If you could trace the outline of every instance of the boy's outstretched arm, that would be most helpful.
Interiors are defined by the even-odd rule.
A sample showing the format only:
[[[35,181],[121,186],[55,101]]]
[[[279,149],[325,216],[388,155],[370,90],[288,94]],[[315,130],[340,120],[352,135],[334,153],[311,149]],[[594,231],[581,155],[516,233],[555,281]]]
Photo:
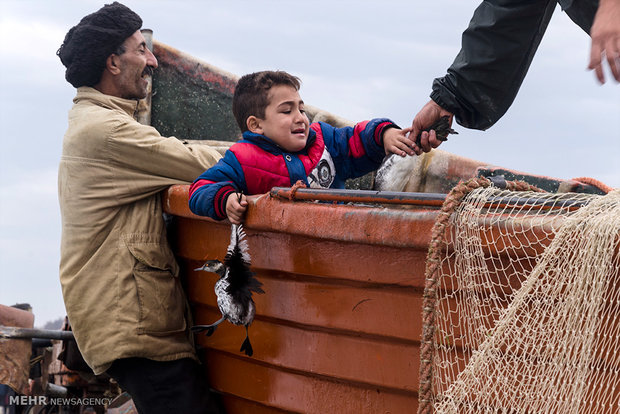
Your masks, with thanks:
[[[413,148],[414,143],[408,136],[408,134],[411,130],[411,128],[400,129],[396,128],[389,128],[383,131],[383,142],[386,155],[391,153],[399,155],[403,157],[407,155],[415,155]]]
[[[386,150],[393,152],[399,152],[406,151],[408,137],[406,137],[407,130],[401,132],[400,128],[388,118],[375,118],[371,120],[358,122],[353,126],[339,128],[320,122],[311,124],[310,128],[323,137],[326,145],[336,165],[337,177],[341,180],[360,177],[379,168],[386,155]],[[398,149],[399,144],[404,149]],[[388,144],[384,141],[387,137]]]

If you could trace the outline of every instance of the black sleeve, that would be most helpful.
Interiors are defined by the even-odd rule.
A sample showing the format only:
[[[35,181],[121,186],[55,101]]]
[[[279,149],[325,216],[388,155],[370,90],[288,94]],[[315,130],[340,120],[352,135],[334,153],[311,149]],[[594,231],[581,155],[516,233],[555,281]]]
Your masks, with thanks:
[[[444,77],[434,80],[431,98],[442,107],[455,114],[457,122],[464,127],[483,130],[490,127],[501,118],[511,105],[523,81],[557,4],[555,0],[486,0],[475,11],[469,26],[462,36],[462,48]]]

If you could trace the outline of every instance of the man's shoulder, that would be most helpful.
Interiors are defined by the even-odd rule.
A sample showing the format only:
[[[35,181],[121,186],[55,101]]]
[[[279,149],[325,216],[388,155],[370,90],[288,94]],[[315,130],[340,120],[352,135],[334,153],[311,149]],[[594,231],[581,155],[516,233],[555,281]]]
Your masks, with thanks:
[[[104,137],[112,137],[119,131],[126,129],[131,130],[147,127],[141,124],[131,117],[119,110],[103,106],[90,102],[78,102],[73,107],[69,113],[69,127],[68,131],[78,131],[82,134],[86,133],[90,136],[98,135]]]

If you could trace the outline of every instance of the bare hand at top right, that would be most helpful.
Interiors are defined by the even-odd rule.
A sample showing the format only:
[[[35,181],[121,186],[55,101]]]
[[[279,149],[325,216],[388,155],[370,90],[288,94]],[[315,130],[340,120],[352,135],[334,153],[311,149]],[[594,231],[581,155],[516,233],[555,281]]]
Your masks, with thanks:
[[[590,33],[592,41],[588,68],[595,71],[596,76],[600,83],[604,83],[605,79],[603,71],[603,67],[604,63],[603,56],[606,58],[612,74],[616,81],[620,82],[620,0],[600,0],[599,7],[595,16]]]

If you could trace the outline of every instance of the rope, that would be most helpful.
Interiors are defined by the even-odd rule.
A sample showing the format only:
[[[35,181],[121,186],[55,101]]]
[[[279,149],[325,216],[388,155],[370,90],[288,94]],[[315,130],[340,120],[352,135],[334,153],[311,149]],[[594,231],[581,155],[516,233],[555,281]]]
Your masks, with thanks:
[[[479,177],[457,184],[446,197],[432,230],[425,270],[425,286],[423,296],[423,308],[422,313],[423,329],[420,350],[420,368],[419,403],[418,414],[431,414],[433,407],[432,372],[432,366],[434,346],[435,324],[435,309],[437,297],[437,287],[439,282],[438,273],[440,261],[440,255],[445,244],[446,229],[448,225],[450,217],[469,193],[479,188],[486,188],[494,184],[486,178]],[[506,181],[506,189],[513,191],[528,191],[543,192],[543,190],[522,181]]]
[[[613,191],[613,188],[605,184],[600,181],[593,178],[587,177],[580,177],[576,178],[572,179],[577,182],[590,185],[597,188],[606,193]]]
[[[291,191],[289,196],[289,200],[294,201],[296,196],[296,192],[301,188],[307,188],[307,187],[303,181],[299,180],[291,187]]]

